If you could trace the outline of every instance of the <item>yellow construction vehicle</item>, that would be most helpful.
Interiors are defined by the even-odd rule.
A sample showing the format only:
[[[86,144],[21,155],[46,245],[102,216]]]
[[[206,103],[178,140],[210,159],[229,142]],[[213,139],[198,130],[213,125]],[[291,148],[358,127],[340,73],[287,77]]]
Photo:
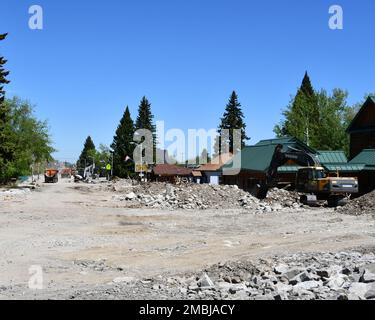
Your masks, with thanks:
[[[330,177],[315,155],[289,147],[289,152],[282,152],[283,145],[277,145],[269,167],[266,174],[266,180],[259,186],[258,197],[262,199],[266,197],[269,189],[277,185],[278,168],[284,165],[289,161],[301,166],[296,175],[295,186],[296,191],[303,193],[300,200],[303,204],[310,205],[314,205],[321,200],[326,200],[329,206],[334,207],[341,205],[345,205],[351,194],[359,193],[358,179],[353,177]]]

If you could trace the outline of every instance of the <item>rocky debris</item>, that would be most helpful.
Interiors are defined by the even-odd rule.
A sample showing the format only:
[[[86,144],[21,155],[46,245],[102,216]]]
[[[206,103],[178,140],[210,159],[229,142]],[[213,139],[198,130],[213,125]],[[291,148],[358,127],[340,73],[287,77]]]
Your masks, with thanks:
[[[184,299],[199,300],[203,299],[228,300],[366,300],[375,299],[375,281],[364,282],[366,273],[371,273],[374,267],[375,253],[364,254],[359,252],[342,252],[340,253],[304,253],[281,257],[276,257],[251,261],[241,261],[220,263],[199,272],[175,276],[159,276],[154,279],[137,280],[133,278],[124,277],[104,288],[98,288],[96,292],[80,292],[73,295],[74,299],[164,299]]]
[[[213,282],[206,273],[199,279],[199,281],[197,283],[200,288],[203,289],[212,288],[214,287],[214,283]]]
[[[250,210],[255,213],[271,212],[280,211],[286,208],[297,208],[303,210],[299,201],[299,195],[296,193],[278,189],[272,189],[265,200],[261,201],[235,185],[219,185],[197,184],[190,183],[186,184],[174,185],[166,183],[155,183],[135,184],[129,181],[125,183],[120,180],[111,187],[111,191],[116,190],[121,195],[115,195],[114,199],[120,201],[126,201],[127,207],[144,207],[168,209],[192,209],[196,210],[213,209],[241,209]]]
[[[343,214],[352,215],[357,215],[355,216],[367,214],[375,216],[375,191],[372,192],[356,199],[351,200],[346,206],[337,208],[337,211]]]
[[[30,194],[31,192],[31,188],[28,188],[24,187],[26,188],[7,189],[0,189],[0,200],[4,201],[11,200],[19,198],[23,198]]]

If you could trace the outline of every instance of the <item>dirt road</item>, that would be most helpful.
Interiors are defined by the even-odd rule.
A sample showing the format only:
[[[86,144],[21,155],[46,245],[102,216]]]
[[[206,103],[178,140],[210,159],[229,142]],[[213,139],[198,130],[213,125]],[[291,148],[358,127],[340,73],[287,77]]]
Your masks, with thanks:
[[[1,201],[0,212],[0,298],[55,298],[57,292],[68,292],[83,288],[90,288],[111,282],[116,278],[130,276],[139,279],[196,270],[223,261],[262,257],[300,252],[335,251],[352,248],[373,246],[375,239],[375,220],[369,216],[354,217],[339,214],[330,209],[313,209],[302,212],[287,212],[256,215],[244,210],[220,211],[172,211],[123,208],[124,204],[114,200],[111,192],[98,190],[93,186],[62,181],[57,184],[46,185],[24,197]],[[34,265],[43,267],[43,290],[32,290],[27,286],[30,278],[29,268]]]

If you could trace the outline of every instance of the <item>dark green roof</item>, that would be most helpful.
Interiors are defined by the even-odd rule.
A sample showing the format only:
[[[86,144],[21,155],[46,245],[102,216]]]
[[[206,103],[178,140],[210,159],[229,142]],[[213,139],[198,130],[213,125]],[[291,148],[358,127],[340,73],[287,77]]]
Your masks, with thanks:
[[[288,151],[289,147],[307,151],[316,154],[323,167],[332,172],[336,172],[337,170],[349,172],[362,170],[365,166],[365,164],[359,163],[348,163],[346,155],[343,151],[317,151],[309,147],[298,139],[289,137],[284,137],[286,138],[263,140],[254,145],[246,147],[234,157],[234,163],[238,163],[238,157],[241,157],[241,170],[250,171],[265,172],[268,168],[272,158],[276,145],[281,144],[283,145],[283,152]],[[291,165],[289,166],[283,166],[278,169],[279,172],[288,173],[296,173],[301,166]],[[224,170],[231,170],[231,164],[227,164],[224,168]],[[374,162],[375,160],[375,149],[374,152]]]
[[[347,129],[347,132],[350,133],[357,131],[362,131],[371,130],[375,129],[373,127],[365,128],[358,130],[355,129],[355,123],[357,120],[359,116],[367,106],[370,103],[374,105],[375,105],[375,95],[370,95],[365,102],[361,108],[352,121]]]
[[[325,165],[326,164],[346,164],[348,161],[344,151],[318,151],[318,158],[321,163]]]
[[[285,137],[285,138],[265,140],[260,141],[260,142],[253,146],[249,146],[242,149],[242,151],[236,154],[233,162],[237,163],[239,157],[241,157],[241,170],[252,171],[256,171],[265,172],[268,168],[272,159],[275,149],[276,145],[281,144],[283,145],[283,152],[288,151],[288,147],[296,148],[301,150],[305,150],[314,154],[316,154],[316,150],[312,149],[302,142],[296,138]],[[230,170],[232,165],[230,164],[224,166],[224,170]]]
[[[365,167],[365,165],[361,164],[353,164],[347,163],[349,164],[332,164],[324,165],[325,168],[330,172],[334,172],[338,171],[343,172],[355,172],[363,170]]]
[[[284,146],[283,150],[287,152],[288,146],[298,147],[297,148],[306,150],[314,154],[316,153],[316,151],[308,146],[308,145],[304,143],[300,140],[296,138],[292,137],[282,137],[284,138],[279,138],[263,140],[259,141],[255,146],[266,146],[273,145],[274,147],[279,144],[283,145]]]
[[[375,149],[365,149],[358,155],[353,159],[349,162],[352,164],[363,164],[367,166],[374,166],[375,168]]]

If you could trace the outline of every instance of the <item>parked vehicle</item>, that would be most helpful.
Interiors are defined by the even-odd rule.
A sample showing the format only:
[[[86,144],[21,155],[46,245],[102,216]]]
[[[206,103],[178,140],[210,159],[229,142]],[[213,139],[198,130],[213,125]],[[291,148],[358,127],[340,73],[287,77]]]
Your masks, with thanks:
[[[46,169],[45,172],[44,176],[45,178],[45,183],[57,183],[58,181],[58,175],[59,171],[56,169]]]

